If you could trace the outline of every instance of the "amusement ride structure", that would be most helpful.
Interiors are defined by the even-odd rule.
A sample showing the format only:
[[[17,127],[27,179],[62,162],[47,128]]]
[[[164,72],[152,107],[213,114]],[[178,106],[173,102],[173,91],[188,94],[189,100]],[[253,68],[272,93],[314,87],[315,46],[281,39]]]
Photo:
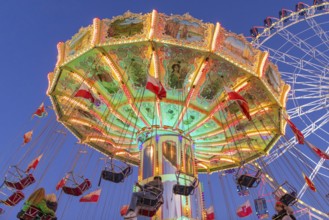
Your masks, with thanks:
[[[284,131],[285,123],[283,116],[287,93],[290,89],[281,79],[277,67],[268,61],[266,53],[253,49],[243,37],[228,32],[217,23],[216,25],[204,23],[188,15],[180,16],[168,16],[155,11],[144,15],[128,13],[110,20],[94,19],[93,25],[82,29],[69,41],[58,45],[59,54],[55,71],[49,75],[49,93],[59,121],[77,136],[81,142],[117,159],[139,166],[139,180],[143,183],[160,174],[164,183],[164,201],[172,197],[172,189],[179,179],[179,184],[186,185],[194,184],[200,172],[210,172],[243,166],[269,152]],[[156,215],[162,219],[170,219],[182,215],[195,219],[200,218],[202,204],[200,188],[195,185],[192,189],[195,193],[186,197],[175,196],[171,204],[163,206]],[[149,75],[159,80],[166,91],[166,97],[160,97],[145,88]],[[242,95],[248,103],[250,115],[243,114],[237,101],[230,100],[229,91],[225,91],[225,87]],[[73,95],[82,88],[90,92],[90,99]]]

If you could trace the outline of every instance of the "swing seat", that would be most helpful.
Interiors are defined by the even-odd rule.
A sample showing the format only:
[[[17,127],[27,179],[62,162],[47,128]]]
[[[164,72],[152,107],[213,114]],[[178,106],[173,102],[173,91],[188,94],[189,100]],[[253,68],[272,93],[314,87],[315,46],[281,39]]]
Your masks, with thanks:
[[[191,195],[191,194],[194,190],[195,188],[192,186],[187,186],[176,184],[175,184],[173,188],[173,193],[175,194],[187,196]]]
[[[154,216],[163,203],[162,191],[161,193],[155,193],[153,190],[158,188],[152,187],[148,188],[150,189],[144,189],[145,192],[149,192],[154,195],[154,198],[142,198],[144,197],[139,198],[137,202],[137,206],[139,209],[138,214],[141,215],[145,216],[150,217]]]
[[[103,170],[101,174],[101,177],[105,180],[110,181],[116,183],[123,182],[125,178],[131,174],[132,173],[132,169],[131,166],[128,166],[120,172],[116,172],[108,170]]]
[[[76,187],[73,187],[63,186],[62,191],[63,189],[64,193],[75,196],[79,196],[81,195],[90,188],[91,188],[91,184],[90,180],[86,179],[81,183],[81,184]]]
[[[55,218],[50,215],[44,214],[41,211],[41,210],[34,206],[30,206],[27,210],[27,211],[23,213],[23,215],[19,217],[20,219],[27,220],[32,220],[36,219],[45,220],[51,220]]]
[[[236,178],[236,182],[238,185],[250,188],[254,188],[258,186],[261,180],[261,172],[259,169],[255,175],[246,174],[242,174]]]
[[[176,174],[177,183],[173,186],[173,193],[176,194],[181,195],[188,196],[193,194],[195,189],[197,188],[199,184],[199,180],[195,177],[185,174],[183,174],[183,176],[181,171],[177,171]],[[181,184],[181,182],[185,183],[186,184]]]
[[[20,219],[29,220],[33,220],[37,217],[40,212],[41,211],[37,208],[33,206],[30,206],[25,212],[21,217],[20,215]]]
[[[149,211],[151,210],[140,209],[138,213],[140,215],[148,217],[152,217],[156,214],[157,210]]]
[[[141,215],[149,217],[153,217],[156,213],[160,207],[163,203],[162,198],[148,199],[150,198],[140,198],[142,199],[138,200],[137,204],[140,208],[138,212],[139,215]]]
[[[19,191],[17,191],[15,192],[4,201],[3,202],[5,205],[10,206],[14,206],[16,205],[26,197],[24,196],[23,192]]]
[[[275,197],[275,199],[281,202],[287,206],[293,204],[297,202],[297,190],[291,185],[286,181],[278,187],[273,193],[273,194]],[[284,187],[286,190],[287,191],[283,191]]]
[[[175,194],[182,195],[186,196],[193,195],[194,191],[197,187],[199,183],[198,179],[196,177],[193,182],[192,181],[191,185],[185,185],[175,184],[173,187],[173,193]]]
[[[237,182],[238,184],[246,187],[251,188],[257,187],[260,181],[261,180],[257,177],[255,177],[248,175],[241,175],[237,180]]]
[[[281,202],[285,205],[288,206],[291,204],[295,203],[296,201],[296,193],[292,192],[293,193],[287,193],[282,196],[279,200]]]
[[[22,190],[26,188],[28,186],[34,183],[35,181],[35,179],[33,175],[32,174],[28,174],[27,176],[21,179],[17,182],[13,182],[6,180],[4,182],[7,187],[12,188],[18,190]]]

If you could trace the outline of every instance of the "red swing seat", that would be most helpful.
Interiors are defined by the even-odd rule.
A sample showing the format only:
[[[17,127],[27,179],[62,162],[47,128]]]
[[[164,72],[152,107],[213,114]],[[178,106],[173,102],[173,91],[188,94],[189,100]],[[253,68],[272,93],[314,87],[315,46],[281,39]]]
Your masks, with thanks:
[[[44,220],[49,220],[53,219],[53,217],[49,215],[46,215],[41,212],[41,210],[34,206],[30,206],[25,213],[21,216],[20,215],[20,219],[27,220],[33,220],[37,218],[38,216],[39,218],[37,219]]]
[[[151,210],[140,209],[138,214],[144,216],[148,217],[152,217],[156,214],[157,210],[149,211]]]
[[[144,216],[149,217],[153,217],[156,213],[160,207],[163,203],[161,200],[161,198],[159,202],[156,198],[156,200],[149,200],[147,199],[149,203],[152,206],[144,206],[146,205],[141,206],[138,212],[138,214]]]
[[[27,176],[21,179],[17,182],[13,182],[6,180],[4,182],[7,187],[12,188],[18,190],[22,190],[24,189],[28,186],[34,183],[35,181],[35,179],[33,175],[32,174],[28,174]]]
[[[40,212],[41,211],[37,208],[33,206],[30,206],[25,212],[21,217],[20,215],[20,219],[29,220],[34,220]]]
[[[5,205],[10,206],[14,206],[16,205],[26,197],[24,196],[23,192],[19,191],[17,191],[15,192],[4,201],[3,202]]]
[[[84,180],[81,184],[76,187],[73,187],[63,186],[62,191],[63,189],[64,193],[75,196],[79,196],[83,194],[86,191],[91,188],[91,183],[89,179],[84,179]]]

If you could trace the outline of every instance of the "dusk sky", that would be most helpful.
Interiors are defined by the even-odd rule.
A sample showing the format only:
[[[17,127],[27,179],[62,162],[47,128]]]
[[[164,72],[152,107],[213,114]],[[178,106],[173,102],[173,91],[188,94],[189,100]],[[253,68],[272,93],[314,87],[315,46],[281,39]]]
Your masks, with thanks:
[[[47,74],[53,70],[56,63],[57,55],[57,42],[69,40],[80,28],[92,24],[93,18],[110,18],[122,14],[128,10],[135,13],[150,13],[153,9],[166,14],[181,14],[188,13],[200,20],[213,23],[220,22],[223,27],[230,31],[248,36],[250,27],[254,25],[263,25],[263,21],[266,16],[273,16],[278,17],[278,13],[281,8],[287,8],[294,10],[297,0],[183,0],[96,0],[92,1],[82,0],[58,0],[54,1],[44,0],[1,0],[0,5],[0,62],[1,66],[0,97],[2,104],[0,122],[0,138],[2,142],[0,146],[0,176],[3,180],[8,166],[22,162],[24,168],[33,159],[45,151],[44,160],[34,174],[43,180],[36,183],[23,193],[28,197],[31,191],[41,186],[46,188],[47,193],[55,192],[55,185],[75,164],[75,160],[79,160],[76,167],[92,179],[96,188],[103,161],[99,160],[100,154],[88,150],[88,154],[82,154],[78,159],[77,151],[83,149],[75,144],[76,138],[68,132],[66,136],[59,137],[53,137],[51,133],[60,130],[66,130],[55,119],[54,113],[50,108],[48,117],[43,119],[35,118],[31,120],[31,115],[43,101],[48,106],[52,105],[46,94],[48,85]],[[102,196],[99,204],[79,204],[77,199],[61,195],[59,203],[58,219],[120,219],[119,211],[120,205],[127,204],[130,199],[133,184],[136,180],[137,170],[124,184],[119,186],[108,183],[102,183],[102,187],[108,187]],[[228,208],[234,214],[236,207],[247,199],[238,198],[231,202],[229,193],[225,198],[218,174],[214,173],[211,177],[214,206],[218,216]],[[40,140],[24,147],[21,146],[23,133],[35,128],[35,136]],[[17,213],[22,206],[22,202],[14,208],[7,207],[0,205],[6,212],[0,215],[0,219],[15,219]],[[206,207],[212,205],[210,193],[206,175],[202,175],[201,179],[204,183]],[[231,187],[231,192],[235,193],[235,186],[229,186],[232,182],[233,177],[224,180],[224,189]],[[270,217],[273,213],[273,197],[268,204],[270,211]],[[239,219],[236,215],[229,218],[225,212],[225,217],[220,217],[215,219]],[[256,189],[252,194],[251,203],[259,193]],[[294,172],[301,174],[300,167],[294,167]],[[258,219],[255,215],[244,219]],[[328,201],[324,207],[328,210]],[[87,160],[88,167],[83,166]],[[57,150],[58,144],[62,147]],[[308,5],[313,3],[309,0]]]

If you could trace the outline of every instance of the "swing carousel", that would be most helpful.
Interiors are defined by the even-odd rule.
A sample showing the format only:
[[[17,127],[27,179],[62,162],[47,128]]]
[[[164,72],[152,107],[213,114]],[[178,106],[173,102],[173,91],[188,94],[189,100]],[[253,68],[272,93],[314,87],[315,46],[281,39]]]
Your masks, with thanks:
[[[164,186],[163,198],[140,205],[139,215],[163,219],[172,219],[178,216],[184,216],[189,219],[205,219],[202,191],[197,174],[230,170],[237,167],[236,182],[239,188],[251,188],[259,186],[262,169],[254,164],[255,160],[267,154],[285,132],[286,120],[285,106],[289,86],[283,82],[277,67],[268,60],[268,54],[252,47],[243,36],[228,32],[219,24],[205,23],[186,14],[170,16],[154,11],[148,14],[136,14],[128,12],[123,15],[109,19],[94,19],[92,25],[82,28],[70,40],[57,44],[58,56],[55,71],[48,74],[49,84],[47,93],[50,97],[57,119],[78,138],[80,142],[110,157],[124,162],[126,167],[119,166],[115,168],[113,163],[102,172],[101,179],[121,183],[131,172],[130,166],[138,166],[138,181],[142,184],[152,180],[154,176],[161,176]],[[163,206],[163,201],[172,201]]]

